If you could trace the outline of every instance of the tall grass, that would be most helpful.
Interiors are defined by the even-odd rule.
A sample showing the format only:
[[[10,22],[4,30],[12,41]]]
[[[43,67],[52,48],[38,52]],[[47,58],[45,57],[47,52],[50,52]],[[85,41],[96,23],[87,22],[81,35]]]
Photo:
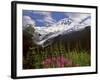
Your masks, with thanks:
[[[62,42],[56,43],[45,48],[41,48],[41,50],[38,46],[34,46],[31,48],[30,49],[27,54],[27,57],[23,59],[23,68],[26,69],[34,69],[43,68],[47,68],[42,64],[45,60],[50,59],[50,60],[52,61],[54,60],[51,60],[52,58],[49,57],[51,57],[56,58],[63,55],[64,59],[71,61],[72,61],[72,65],[71,63],[70,67],[82,66],[80,67],[85,66],[90,66],[91,64],[91,56],[89,52],[81,48],[81,44],[79,43],[75,45],[77,46],[73,48],[75,49],[70,49],[70,44],[67,44],[67,49],[65,45],[66,44],[64,44]],[[48,68],[49,66],[49,68],[60,67],[55,65],[57,63],[51,63],[53,64],[49,64]],[[63,67],[67,67],[65,64]],[[53,65],[53,66],[50,65],[54,64]]]

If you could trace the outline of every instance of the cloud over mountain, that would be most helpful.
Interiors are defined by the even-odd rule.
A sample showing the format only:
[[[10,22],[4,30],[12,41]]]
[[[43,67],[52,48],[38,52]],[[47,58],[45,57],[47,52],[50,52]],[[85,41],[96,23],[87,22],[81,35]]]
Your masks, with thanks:
[[[71,12],[67,12],[69,13],[65,13],[65,15],[77,22],[79,22],[85,18],[91,15],[88,13],[79,13]]]
[[[34,14],[38,14],[43,16],[43,19],[42,19],[45,23],[45,26],[48,26],[55,23],[57,21],[52,18],[52,13],[50,12],[42,11],[44,12],[38,11],[33,11]],[[41,21],[41,19],[39,20]]]
[[[32,19],[30,18],[32,17],[27,16],[23,16],[23,18],[22,23],[24,28],[27,24],[30,24],[35,25],[35,21]]]

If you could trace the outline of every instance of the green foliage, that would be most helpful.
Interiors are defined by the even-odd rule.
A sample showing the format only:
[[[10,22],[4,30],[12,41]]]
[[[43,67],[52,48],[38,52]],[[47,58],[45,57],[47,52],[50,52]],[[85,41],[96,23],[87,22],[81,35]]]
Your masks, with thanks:
[[[23,31],[24,33],[28,33],[28,35],[32,35],[34,33],[34,29],[32,25],[30,24],[31,25],[27,25],[25,29]]]
[[[66,53],[66,57],[68,57],[73,61],[74,65],[75,65],[78,66],[76,65],[81,66],[90,66],[91,65],[90,62],[90,54],[86,51],[78,51],[80,52],[74,51],[69,52],[67,55]]]
[[[72,60],[72,64],[73,62],[72,66],[69,67],[84,66],[90,66],[91,65],[90,62],[91,64],[90,53],[88,51],[80,49],[80,43],[79,45],[77,44],[75,48],[72,50],[70,48],[70,44],[68,44],[67,49],[66,49],[64,44],[60,42],[58,43],[56,43],[45,48],[40,48],[37,46],[33,46],[32,50],[31,48],[31,53],[30,54],[28,52],[27,57],[29,59],[24,59],[23,64],[23,65],[26,66],[31,66],[31,68],[35,69],[38,68],[43,68],[42,62],[49,57],[60,56],[62,55],[65,56],[66,59],[68,59]],[[22,68],[26,69],[30,69],[30,67],[25,67]],[[26,62],[30,64],[25,65],[24,64],[26,63]],[[30,58],[29,56],[31,54]],[[30,52],[30,50],[28,51]]]

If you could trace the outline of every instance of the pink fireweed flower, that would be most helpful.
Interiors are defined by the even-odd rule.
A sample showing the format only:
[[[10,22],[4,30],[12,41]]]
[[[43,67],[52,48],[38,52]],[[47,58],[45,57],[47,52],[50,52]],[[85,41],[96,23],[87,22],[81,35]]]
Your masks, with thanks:
[[[47,63],[51,63],[51,59],[47,58],[46,61]]]
[[[56,65],[58,66],[56,67],[62,67],[66,66],[62,63],[57,61]]]
[[[52,61],[56,61],[56,57],[52,57]]]
[[[62,55],[60,56],[53,56],[49,57],[42,62],[44,68],[45,67],[49,67],[47,66],[51,67],[55,67],[53,66],[60,67],[72,66],[72,61],[67,58],[66,58]]]

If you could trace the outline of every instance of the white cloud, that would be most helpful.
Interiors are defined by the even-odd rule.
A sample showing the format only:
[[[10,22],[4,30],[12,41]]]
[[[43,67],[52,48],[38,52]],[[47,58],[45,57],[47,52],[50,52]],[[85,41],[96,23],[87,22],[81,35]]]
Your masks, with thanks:
[[[29,24],[35,25],[35,21],[30,18],[32,17],[27,16],[23,16],[23,18],[22,23],[24,27],[26,25]]]
[[[56,21],[52,18],[51,13],[52,12],[48,12],[44,11],[46,12],[38,11],[34,11],[36,12],[32,12],[38,14],[43,15],[44,19],[43,17],[43,20],[48,23],[45,23],[46,25],[55,23]]]
[[[73,19],[74,21],[79,22],[85,18],[91,15],[88,13],[69,13],[71,12],[67,13],[64,15],[69,16],[69,18]]]
[[[33,13],[42,15],[46,16],[52,14],[50,12],[42,11],[33,11]]]

